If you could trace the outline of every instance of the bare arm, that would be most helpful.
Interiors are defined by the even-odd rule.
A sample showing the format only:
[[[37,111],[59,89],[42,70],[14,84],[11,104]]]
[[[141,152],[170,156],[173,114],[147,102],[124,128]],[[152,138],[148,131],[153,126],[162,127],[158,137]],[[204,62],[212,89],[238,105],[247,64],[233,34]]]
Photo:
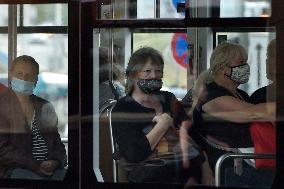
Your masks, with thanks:
[[[156,124],[153,128],[146,136],[146,137],[148,140],[151,147],[151,150],[154,150],[157,145],[161,139],[163,137],[170,127],[173,127],[173,120],[169,114],[165,113],[163,113],[163,114],[155,116],[152,121],[155,122],[156,122]]]
[[[258,105],[251,104],[230,96],[222,96],[205,103],[202,108],[204,112],[205,112],[209,115],[214,117],[219,118],[230,121],[242,123],[244,122],[257,121],[275,121],[275,116],[276,106],[275,102],[271,103],[267,103],[257,104]]]

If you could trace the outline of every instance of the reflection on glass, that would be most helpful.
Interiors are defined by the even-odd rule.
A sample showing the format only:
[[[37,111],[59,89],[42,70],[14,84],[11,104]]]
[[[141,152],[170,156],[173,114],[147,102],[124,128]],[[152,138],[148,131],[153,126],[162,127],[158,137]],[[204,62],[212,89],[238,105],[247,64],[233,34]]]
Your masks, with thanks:
[[[101,12],[100,19],[147,19],[170,18],[185,18],[184,8],[186,0],[162,0],[158,1],[154,0],[137,0],[137,3],[117,3],[113,0],[113,4],[102,4],[100,8],[101,8]],[[271,0],[229,0],[231,1],[223,0],[218,1],[214,0],[209,0],[203,1],[190,1],[189,9],[191,16],[196,12],[198,18],[223,17],[269,17],[271,14]]]
[[[24,18],[24,26],[67,26],[68,19],[68,8],[67,4],[41,4],[37,5],[31,4],[26,4],[23,9],[24,11],[23,20]]]
[[[242,1],[238,0],[232,0],[228,1],[224,0],[221,0],[220,5],[220,17],[269,17],[271,14],[271,4],[270,0],[260,1],[254,0],[256,1],[250,1],[246,0]]]
[[[33,94],[38,78],[40,64],[31,56],[24,55],[18,57],[11,62],[10,79],[11,87],[1,94],[0,105],[1,105],[0,116],[1,133],[0,138],[0,155],[1,166],[6,168],[0,172],[0,178],[43,180],[63,180],[66,171],[67,161],[67,156],[65,146],[61,140],[57,130],[58,124],[58,115],[53,106],[48,100],[40,98]]]
[[[94,125],[94,170],[99,181],[110,182],[125,182],[126,177],[118,178],[124,176],[124,172],[119,172],[118,175],[112,174],[115,169],[122,169],[120,168],[111,166],[113,162],[113,151],[111,151],[112,143],[111,144],[112,136],[108,136],[109,130],[113,126],[116,118],[123,116],[118,124],[125,122],[121,125],[133,124],[134,127],[140,124],[137,115],[129,115],[128,112],[132,113],[140,108],[133,110],[127,110],[128,113],[115,116],[117,104],[121,105],[119,100],[112,112],[112,109],[116,102],[113,100],[106,101],[106,106],[99,107],[99,92],[101,92],[99,81],[101,75],[101,52],[99,52],[101,47],[106,48],[106,57],[111,55],[112,50],[114,67],[118,61],[125,69],[132,54],[138,49],[148,46],[152,47],[160,51],[165,62],[163,77],[163,86],[162,90],[169,91],[175,94],[175,96],[182,99],[187,91],[186,87],[190,81],[192,74],[198,75],[195,71],[199,73],[205,70],[210,63],[210,59],[213,49],[214,40],[218,43],[225,40],[233,41],[240,44],[245,47],[248,52],[248,60],[251,70],[251,74],[249,83],[241,86],[243,90],[250,94],[257,89],[268,84],[265,65],[266,55],[266,48],[270,40],[276,36],[274,32],[249,32],[249,28],[238,28],[238,31],[244,29],[244,32],[217,32],[215,36],[211,28],[198,28],[198,35],[196,39],[191,31],[192,28],[188,28],[187,33],[177,33],[173,30],[163,30],[163,28],[147,30],[146,28],[140,30],[136,28],[134,30],[127,28],[103,29],[98,30],[94,34],[97,43],[94,43],[94,49],[93,53],[100,56],[94,56],[94,67],[99,74],[94,75],[94,83],[98,83],[94,87],[94,102],[98,103],[98,106],[93,108],[97,119]],[[194,84],[194,88],[188,94],[195,96],[196,102],[202,94],[202,90],[197,90],[203,87],[202,81],[202,77],[197,77],[201,80],[198,88],[198,81]],[[185,68],[192,58],[198,57],[197,66],[193,71]],[[191,56],[190,52],[191,47],[196,47],[195,56]],[[132,104],[126,107],[131,108],[135,106],[130,102],[134,99],[124,103]],[[143,129],[143,134],[151,130],[151,127]],[[225,28],[229,31],[233,31],[237,28]],[[105,58],[107,63],[111,63],[111,59]],[[145,121],[142,113],[139,118]],[[187,108],[189,109],[193,103],[191,102]],[[213,172],[215,164],[211,164]],[[151,83],[149,82],[147,86],[154,86]],[[274,31],[270,27],[267,31]],[[98,145],[100,149],[105,149],[101,151],[98,150]],[[212,38],[216,36],[216,41]],[[136,120],[131,121],[132,117]],[[115,68],[112,73],[115,74]],[[128,98],[126,96],[122,101]],[[263,31],[263,27],[259,29]],[[190,40],[190,44],[186,43]],[[128,121],[132,123],[124,123]],[[120,58],[115,57],[119,55]],[[198,79],[193,77],[194,80]]]
[[[37,86],[34,93],[49,100],[52,102],[58,115],[59,119],[59,130],[61,137],[67,137],[68,131],[68,67],[68,52],[67,35],[63,34],[49,34],[41,33],[39,34],[22,34],[18,35],[18,55],[23,55],[25,54],[33,56],[40,64],[40,71],[39,80]]]
[[[137,17],[138,19],[155,18],[155,0],[148,0],[146,1],[142,0],[138,0],[137,3]]]
[[[0,74],[7,74],[8,72],[8,35],[6,34],[0,34],[0,42],[1,40],[0,47]],[[1,80],[0,82],[2,82]],[[2,77],[1,78],[2,80]]]
[[[0,5],[0,26],[8,26],[8,5]]]

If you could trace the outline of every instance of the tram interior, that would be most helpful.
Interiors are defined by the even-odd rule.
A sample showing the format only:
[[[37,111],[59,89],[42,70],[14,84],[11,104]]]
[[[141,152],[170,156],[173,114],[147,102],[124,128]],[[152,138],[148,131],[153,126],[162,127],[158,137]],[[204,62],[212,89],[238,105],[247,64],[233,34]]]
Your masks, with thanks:
[[[247,83],[241,84],[238,88],[250,95],[259,88],[269,85],[272,81],[267,78],[267,47],[272,39],[276,39],[276,28],[268,22],[272,14],[271,0],[125,0],[114,0],[80,1],[80,3],[92,3],[92,14],[87,23],[92,23],[92,48],[89,54],[92,58],[93,70],[86,73],[81,73],[81,68],[88,68],[87,63],[79,61],[74,65],[70,64],[70,56],[73,60],[70,47],[69,29],[70,13],[68,9],[72,3],[63,0],[58,3],[47,1],[22,4],[0,4],[0,83],[9,87],[8,77],[12,59],[21,55],[28,54],[35,58],[40,64],[40,73],[34,94],[50,101],[53,105],[58,116],[58,131],[68,154],[68,140],[79,146],[71,152],[79,152],[71,155],[73,160],[82,165],[89,154],[82,154],[88,145],[92,147],[92,170],[98,182],[103,183],[129,183],[128,172],[118,160],[115,153],[119,149],[113,134],[112,124],[114,120],[112,112],[119,100],[126,96],[125,89],[127,80],[126,71],[129,61],[134,52],[144,47],[150,47],[160,52],[164,61],[163,73],[161,90],[171,92],[180,103],[194,86],[201,73],[210,68],[210,58],[215,47],[224,42],[238,44],[244,47],[248,57],[247,63],[250,67],[250,77]],[[269,159],[275,160],[275,154],[255,154],[253,146],[245,151],[227,152],[217,164],[212,166],[213,181],[207,184],[197,181],[197,185],[225,186],[220,167],[224,159],[234,158],[233,174],[242,174],[237,170],[241,170],[243,165],[255,167],[255,159]],[[75,106],[74,124],[78,123],[72,130],[80,141],[68,137],[68,120],[73,121],[68,108],[70,104]],[[92,89],[86,88],[90,92],[93,104],[80,104],[85,94],[81,90],[84,82],[92,83]],[[78,101],[68,101],[68,84],[71,80],[73,82],[71,86],[78,94],[74,95]],[[100,81],[103,76],[107,78],[104,82],[112,91],[110,96],[104,96]],[[92,122],[92,137],[87,139],[80,135],[87,130],[84,126]],[[93,115],[86,118],[81,116],[82,111],[91,107]],[[78,59],[83,60],[80,53],[84,46],[84,41],[80,41],[78,49]],[[228,187],[244,187],[248,186],[237,181]],[[73,73],[75,79],[71,78],[68,72],[76,70],[78,65],[78,73]],[[187,113],[193,104],[184,104],[184,109]],[[80,28],[85,22],[81,21],[71,26]],[[78,169],[74,166],[74,175],[81,174],[79,164]],[[269,169],[266,174],[273,179],[274,171]],[[271,183],[266,182],[263,188],[270,188]],[[89,173],[86,167],[82,166],[84,174]],[[93,74],[89,77],[83,77],[84,74]],[[85,34],[71,34],[77,37]],[[100,59],[103,52],[105,60]],[[93,81],[85,81],[86,78]],[[173,184],[185,184],[177,182]]]
[[[101,1],[96,8],[97,17],[94,21],[93,39],[94,69],[94,88],[99,89],[99,75],[101,67],[99,57],[99,49],[104,48],[108,49],[109,75],[109,79],[114,85],[116,81],[125,86],[126,77],[125,73],[129,59],[132,53],[143,47],[151,47],[161,52],[165,62],[163,79],[163,86],[161,90],[168,91],[174,94],[178,100],[182,100],[187,93],[193,86],[200,73],[210,67],[210,57],[214,48],[219,44],[225,41],[239,44],[245,47],[248,54],[248,59],[247,61],[250,66],[250,77],[248,82],[238,87],[250,95],[257,89],[267,85],[271,82],[266,77],[266,50],[269,42],[276,37],[274,26],[265,26],[260,23],[252,26],[248,24],[234,26],[234,18],[240,18],[240,20],[264,18],[270,17],[271,13],[271,1],[267,0],[237,0],[227,1],[223,0],[217,1],[212,0],[192,1],[166,0],[130,1],[126,0],[122,1]],[[128,182],[120,166],[113,157],[116,146],[111,127],[111,112],[115,105],[117,98],[111,98],[106,101],[105,106],[99,107],[100,97],[98,92],[94,94],[94,112],[99,113],[98,120],[94,123],[93,156],[94,172],[99,182]],[[190,18],[203,19],[209,19],[222,18],[233,19],[227,24],[215,26],[203,26],[197,22],[187,27],[176,27],[171,25],[172,21],[179,21],[185,18],[188,13]],[[146,20],[149,21],[154,20],[169,21],[168,25],[158,25],[155,27],[138,23]],[[129,24],[125,27],[115,24],[111,26],[103,23],[114,20],[123,23],[128,21],[134,25]],[[118,70],[120,74],[119,78],[113,78],[113,73]],[[184,10],[189,1],[189,12]],[[96,25],[97,21],[101,25]]]

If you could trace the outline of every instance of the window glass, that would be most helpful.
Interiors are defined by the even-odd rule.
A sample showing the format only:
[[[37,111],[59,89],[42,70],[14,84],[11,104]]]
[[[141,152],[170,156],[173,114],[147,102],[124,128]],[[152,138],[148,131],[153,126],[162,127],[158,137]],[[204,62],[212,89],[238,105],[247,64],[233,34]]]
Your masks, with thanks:
[[[146,0],[148,1],[141,0],[137,0],[137,3],[126,3],[125,1],[121,1],[118,3],[114,2],[113,4],[103,4],[101,7],[101,19],[143,19],[166,18],[185,18],[185,4],[186,0]],[[271,15],[271,0],[229,0],[231,1],[223,0],[218,1],[214,0],[199,0],[197,1],[190,1],[190,5],[189,9],[191,17],[207,18],[214,17],[268,17]],[[196,13],[196,16],[192,16]]]
[[[138,0],[137,3],[137,18],[140,19],[151,18],[155,18],[155,0],[147,0],[149,1]]]
[[[1,40],[0,47],[0,83],[1,83],[7,86],[7,81],[8,65],[8,35],[6,34],[0,34],[0,42]]]
[[[34,57],[40,66],[40,73],[38,82],[34,93],[39,96],[52,102],[58,115],[59,122],[58,126],[61,137],[67,137],[68,131],[67,124],[68,126],[68,43],[66,34],[52,34],[40,33],[38,34],[19,34],[18,37],[17,47],[18,47],[17,55],[28,55]]]
[[[220,5],[220,17],[269,17],[271,14],[271,1],[269,0],[256,0],[252,1],[244,0],[230,0],[232,1],[221,0]]]
[[[8,26],[8,5],[0,5],[0,26]]]
[[[243,30],[242,32],[213,32],[212,28],[207,28],[188,28],[184,30],[178,30],[170,29],[164,30],[161,28],[148,30],[144,28],[136,28],[94,29],[94,46],[93,50],[94,58],[93,74],[94,92],[93,100],[94,122],[93,138],[94,150],[94,170],[99,182],[116,182],[116,177],[123,180],[118,180],[117,182],[125,182],[125,173],[121,172],[113,172],[112,166],[114,149],[120,149],[115,142],[112,143],[112,136],[109,136],[110,128],[132,124],[140,129],[141,120],[145,121],[142,113],[136,111],[140,106],[135,106],[135,103],[131,104],[134,98],[123,98],[119,101],[118,106],[125,105],[123,110],[117,108],[111,113],[112,107],[115,103],[112,91],[119,89],[117,83],[117,79],[113,78],[114,89],[109,86],[109,75],[114,75],[118,72],[123,75],[127,66],[131,54],[142,47],[151,47],[161,52],[164,60],[163,90],[172,92],[177,98],[182,99],[190,88],[189,82],[196,81],[196,77],[210,66],[210,57],[212,53],[214,40],[217,44],[226,40],[238,43],[245,47],[248,52],[248,62],[250,66],[250,78],[247,84],[240,85],[240,88],[250,94],[259,88],[265,86],[271,82],[266,79],[266,48],[271,39],[275,38],[275,34],[271,28],[270,32],[250,32],[248,28],[226,28],[226,31]],[[104,69],[108,74],[112,68],[112,73],[107,75],[105,82],[100,81]],[[120,80],[120,85],[126,87],[124,82],[127,78]],[[113,134],[123,139],[120,132]],[[137,148],[129,145],[129,151]],[[203,95],[195,91],[195,95]],[[108,97],[102,101],[102,96]],[[131,110],[132,104],[136,109]],[[105,53],[100,50],[104,47]],[[258,28],[250,28],[254,31]],[[263,31],[261,27],[259,31]],[[100,55],[104,55],[104,59]],[[109,65],[112,61],[113,65]],[[150,119],[151,124],[153,119]],[[196,96],[201,98],[203,96]],[[126,154],[128,152],[122,151]],[[121,123],[125,121],[125,124]]]
[[[27,4],[23,6],[23,17],[24,23],[23,21],[24,26],[67,26],[68,18],[67,20],[68,12],[68,8],[67,4],[41,4],[37,5],[33,4]]]

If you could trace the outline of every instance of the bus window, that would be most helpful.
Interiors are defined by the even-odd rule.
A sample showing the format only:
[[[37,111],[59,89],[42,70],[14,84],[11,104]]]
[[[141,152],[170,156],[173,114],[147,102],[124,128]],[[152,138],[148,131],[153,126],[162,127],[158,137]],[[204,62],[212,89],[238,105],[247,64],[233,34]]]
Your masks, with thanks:
[[[130,162],[124,162],[126,154],[125,148],[121,155],[117,141],[116,129],[112,130],[113,124],[117,126],[115,114],[121,108],[121,104],[128,99],[131,106],[135,107],[131,100],[136,99],[129,90],[129,79],[130,78],[128,65],[131,60],[131,56],[141,49],[154,48],[161,53],[165,61],[163,73],[163,91],[171,92],[178,99],[183,99],[186,93],[190,91],[199,75],[210,67],[210,57],[215,47],[222,42],[231,42],[244,46],[248,54],[248,63],[251,68],[250,82],[239,87],[249,94],[261,87],[266,85],[270,82],[265,78],[265,65],[266,47],[271,39],[275,38],[275,28],[266,26],[267,18],[270,14],[270,1],[255,2],[255,8],[252,1],[233,1],[234,7],[226,1],[211,1],[190,1],[189,14],[177,13],[176,3],[186,3],[182,1],[148,1],[142,5],[142,1],[138,1],[128,6],[122,6],[120,10],[117,5],[111,3],[102,5],[109,8],[98,11],[99,15],[94,21],[93,39],[93,66],[94,70],[93,81],[93,86],[96,91],[93,96],[93,111],[95,118],[93,125],[93,166],[96,177],[99,182],[130,182],[134,180],[127,180],[127,173],[131,175],[131,169],[123,166]],[[114,96],[104,101],[106,106],[100,106],[101,95],[106,95],[101,88],[100,78],[101,70],[101,48],[107,48],[106,63],[109,74],[105,83],[111,93],[117,90],[116,68],[120,66],[120,72],[124,76],[120,83],[124,88],[126,93],[121,96]],[[133,112],[128,110],[124,118],[121,113],[122,128],[126,125],[132,125],[123,121],[133,119]],[[139,120],[144,118],[142,114],[136,117],[137,125],[141,126]],[[217,23],[218,17],[225,22]],[[241,23],[242,19],[246,19],[248,23]],[[128,161],[135,161],[128,156]],[[210,166],[213,171],[215,164]],[[137,99],[138,104],[144,104]],[[130,15],[118,14],[122,12]],[[143,128],[142,133],[146,136]],[[156,108],[152,108],[157,113]],[[154,130],[148,128],[150,132]],[[117,157],[122,157],[122,161]],[[138,159],[143,157],[135,157]]]
[[[6,139],[1,129],[1,142],[5,142],[6,146],[1,145],[1,153],[6,153],[7,157],[7,163],[3,178],[35,180],[37,179],[44,180],[63,180],[67,169],[68,139],[68,35],[67,31],[68,19],[67,13],[68,9],[67,4],[54,4],[42,4],[0,5],[0,13],[1,17],[0,22],[0,37],[2,42],[0,45],[0,82],[9,87],[7,93],[3,93],[3,97],[12,98],[22,98],[18,95],[8,95],[14,93],[29,96],[33,95],[32,107],[31,112],[35,109],[34,117],[27,116],[27,124],[32,117],[31,129],[26,129],[21,137],[27,141],[13,140],[15,133],[7,133],[9,139]],[[25,93],[15,86],[21,85],[17,81],[24,83],[30,82],[34,82],[34,86],[33,90]],[[1,119],[12,119],[20,115],[26,115],[26,111],[19,111],[17,116],[12,110],[11,114],[1,114]],[[25,69],[29,75],[35,75],[38,77],[28,78],[17,74]],[[22,153],[24,149],[28,156],[22,160],[15,159],[18,153]],[[11,152],[7,150],[11,144],[17,146]],[[33,68],[37,68],[37,62],[39,66],[39,73],[37,74],[34,69],[30,69],[29,65]],[[8,20],[13,20],[17,25],[8,24]],[[21,121],[18,120],[18,127],[24,126]],[[9,164],[10,161],[17,161],[16,164]],[[11,123],[9,127],[14,128],[15,124]],[[18,16],[12,15],[12,9]],[[32,136],[33,134],[35,138],[28,138]],[[8,5],[9,7],[9,17],[8,16]],[[29,140],[31,144],[31,150],[29,144]],[[28,154],[30,149],[32,153]],[[15,166],[19,163],[19,167]],[[12,100],[7,102],[12,103]],[[32,172],[35,170],[39,172]]]

